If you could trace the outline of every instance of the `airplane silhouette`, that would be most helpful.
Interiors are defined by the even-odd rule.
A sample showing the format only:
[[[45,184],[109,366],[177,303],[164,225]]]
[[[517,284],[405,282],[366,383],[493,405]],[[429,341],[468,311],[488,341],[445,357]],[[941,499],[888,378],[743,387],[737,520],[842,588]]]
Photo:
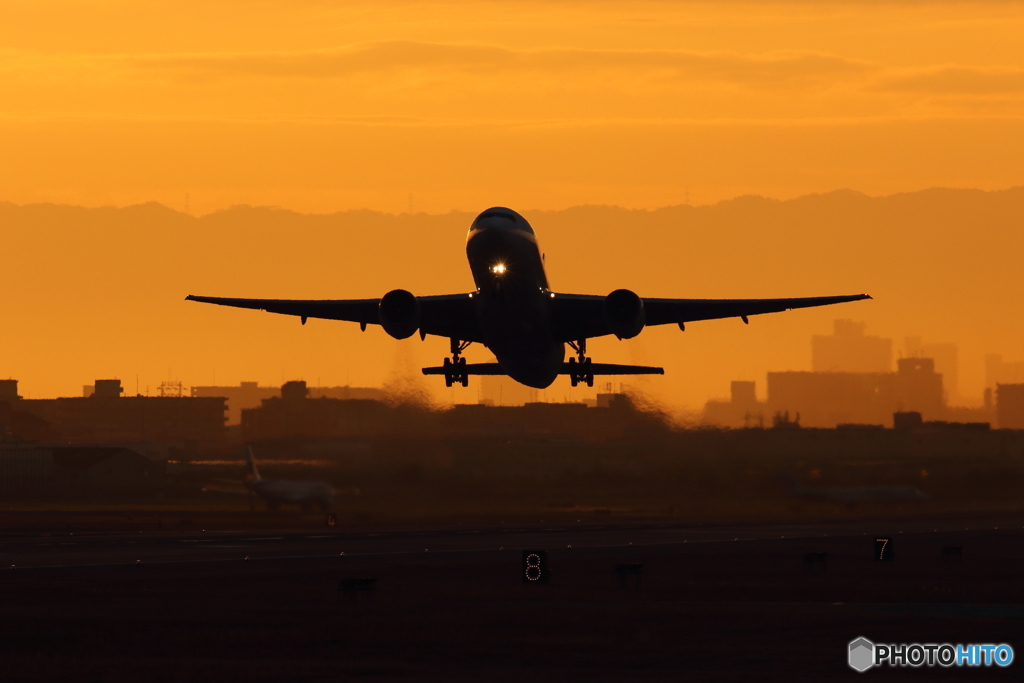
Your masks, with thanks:
[[[265,500],[270,509],[275,510],[284,505],[297,505],[307,512],[316,506],[325,511],[333,510],[335,493],[334,489],[326,482],[267,479],[260,476],[251,447],[247,446],[246,451],[247,472],[245,480],[246,485],[251,491]]]
[[[543,389],[551,385],[559,374],[569,375],[573,387],[582,382],[592,387],[595,375],[663,374],[663,368],[595,363],[586,354],[586,340],[611,334],[622,340],[637,336],[646,326],[676,324],[683,330],[686,322],[737,317],[748,323],[748,316],[868,299],[866,294],[843,296],[776,299],[739,299],[729,300],[642,298],[628,289],[618,289],[605,296],[556,293],[550,290],[535,232],[524,217],[508,208],[494,207],[479,214],[470,227],[467,240],[467,255],[476,289],[469,293],[418,297],[403,289],[392,290],[379,299],[339,300],[294,300],[225,298],[188,295],[186,300],[299,316],[304,325],[308,317],[357,322],[364,332],[368,324],[380,324],[390,336],[403,340],[418,332],[422,340],[428,334],[450,338],[451,356],[439,367],[423,368],[424,375],[444,375],[447,387],[457,383],[467,386],[469,375],[507,375],[527,386]],[[481,343],[496,355],[497,363],[467,364],[461,353],[472,343]],[[566,345],[577,354],[565,363]]]

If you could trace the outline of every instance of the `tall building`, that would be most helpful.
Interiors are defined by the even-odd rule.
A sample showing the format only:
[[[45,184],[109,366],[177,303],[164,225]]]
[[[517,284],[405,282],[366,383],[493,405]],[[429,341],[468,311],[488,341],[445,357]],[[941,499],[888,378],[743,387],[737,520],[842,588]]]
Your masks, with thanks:
[[[403,422],[393,409],[380,401],[363,399],[350,399],[310,398],[305,382],[293,381],[283,385],[280,395],[264,399],[259,407],[243,409],[241,427],[245,442],[301,438],[318,439],[352,437],[372,437],[395,433],[411,426],[407,420]]]
[[[18,380],[10,379],[0,380],[0,401],[17,401],[20,397],[18,394]]]
[[[207,397],[201,398],[177,397],[122,396],[123,390],[119,380],[97,380],[93,396],[47,399],[20,399],[17,403],[18,410],[32,416],[45,427],[45,433],[36,437],[76,443],[125,442],[151,441],[171,444],[212,443],[222,442],[225,436],[224,424],[225,400],[221,397]]]
[[[711,400],[706,403],[702,416],[702,421],[708,424],[725,427],[764,427],[766,420],[766,411],[765,404],[756,400],[756,384],[752,381],[731,381],[731,395],[729,401]]]
[[[832,336],[816,335],[812,336],[812,371],[817,372],[878,373],[890,372],[892,364],[892,340],[874,336],[865,336],[865,323],[845,320],[834,320],[834,332]]]
[[[1001,354],[986,354],[985,359],[986,381],[986,388],[995,389],[998,384],[1024,384],[1024,362],[1004,362]]]
[[[918,411],[925,420],[941,420],[945,415],[942,375],[936,373],[932,359],[900,359],[897,372],[877,373],[831,372],[768,372],[768,392],[767,409],[773,413],[789,412],[792,416],[799,413],[801,425],[811,427],[832,427],[845,423],[861,423],[891,426],[894,412]]]
[[[895,376],[895,389],[896,411],[912,411],[920,413],[925,420],[942,420],[945,403],[944,398],[944,376],[936,371],[935,362],[930,358],[904,358],[898,360],[898,370]]]
[[[947,402],[952,403],[959,403],[960,398],[958,378],[959,376],[958,349],[955,343],[924,343],[921,337],[904,337],[904,355],[909,358],[929,358],[934,360],[934,371],[942,375]]]
[[[767,409],[772,413],[788,413],[795,419],[799,414],[801,425],[808,427],[834,427],[839,424],[850,423],[878,424],[887,425],[891,422],[895,406],[895,373],[811,372],[768,372],[768,394]]]
[[[227,425],[236,425],[241,423],[242,410],[259,408],[263,400],[282,396],[280,387],[259,386],[257,382],[242,382],[237,386],[196,386],[191,388],[191,397],[222,397],[227,399]],[[384,390],[377,388],[341,386],[339,387],[316,387],[308,388],[308,397],[315,398],[357,399],[384,400]]]
[[[996,410],[998,427],[1002,429],[1024,429],[1024,384],[996,384]]]
[[[263,399],[280,396],[280,387],[260,387],[257,382],[243,382],[238,386],[192,386],[190,395],[195,398],[204,397],[221,397],[227,400],[227,425],[241,424],[241,410],[260,406]]]

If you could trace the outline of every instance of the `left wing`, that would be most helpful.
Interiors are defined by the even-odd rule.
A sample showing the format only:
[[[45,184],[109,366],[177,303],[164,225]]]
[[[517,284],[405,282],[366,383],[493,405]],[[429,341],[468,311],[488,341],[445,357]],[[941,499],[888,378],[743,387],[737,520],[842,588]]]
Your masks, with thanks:
[[[188,295],[185,300],[242,308],[258,310],[300,317],[304,323],[307,318],[313,318],[357,322],[364,328],[369,324],[380,324],[379,311],[380,299],[336,300],[298,300],[225,298]],[[478,342],[483,341],[473,306],[473,301],[469,294],[448,295],[417,297],[420,310],[420,333]]]
[[[734,299],[728,300],[643,298],[646,326],[669,324],[683,325],[687,322],[734,317],[741,317],[746,322],[747,316],[778,312],[793,309],[822,306],[872,298],[868,294],[857,295],[776,299]],[[556,294],[553,301],[559,335],[563,341],[572,341],[612,334],[604,314],[604,296]]]

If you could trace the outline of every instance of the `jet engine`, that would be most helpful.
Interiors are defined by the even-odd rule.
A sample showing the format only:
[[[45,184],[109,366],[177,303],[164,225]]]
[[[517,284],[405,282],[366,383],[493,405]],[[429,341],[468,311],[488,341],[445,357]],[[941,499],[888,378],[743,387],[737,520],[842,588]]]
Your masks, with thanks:
[[[609,294],[606,298],[604,304],[605,316],[612,333],[620,339],[628,339],[637,336],[645,326],[646,319],[643,301],[638,295],[628,289],[618,289]]]
[[[397,339],[404,339],[410,337],[420,328],[420,314],[418,300],[414,295],[404,289],[397,289],[389,292],[382,297],[379,304],[379,321],[386,333]]]

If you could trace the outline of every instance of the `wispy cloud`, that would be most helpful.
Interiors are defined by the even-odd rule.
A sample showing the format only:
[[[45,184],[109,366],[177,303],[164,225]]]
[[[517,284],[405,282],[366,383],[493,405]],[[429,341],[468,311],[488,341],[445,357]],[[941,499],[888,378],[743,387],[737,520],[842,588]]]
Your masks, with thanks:
[[[668,78],[689,81],[716,81],[739,85],[761,86],[840,78],[868,73],[877,68],[861,61],[814,51],[783,51],[760,54],[666,50],[596,50],[560,48],[519,50],[481,44],[450,44],[404,41],[389,41],[356,45],[337,49],[300,52],[173,54],[83,57],[97,68],[127,69],[163,73],[172,78],[193,79],[255,77],[324,79],[353,77],[368,74],[387,76],[405,72],[481,76],[532,74],[567,76],[615,74],[618,78]]]
[[[955,66],[937,66],[912,71],[892,74],[884,78],[877,84],[876,89],[885,91],[927,93],[941,95],[991,95],[1015,93],[1024,93],[1024,69],[1000,67],[982,68]]]
[[[0,50],[0,89],[9,95],[0,112],[7,116],[78,114],[281,118],[311,120],[346,118],[364,120],[496,121],[496,116],[519,122],[543,120],[768,120],[943,116],[952,114],[1020,116],[1018,101],[1024,94],[1024,69],[1013,65],[969,66],[952,64],[899,67],[819,51],[801,50],[762,52],[553,48],[515,49],[496,45],[384,40],[322,50],[296,51],[79,55]],[[494,98],[506,97],[502,107],[493,107]]]

